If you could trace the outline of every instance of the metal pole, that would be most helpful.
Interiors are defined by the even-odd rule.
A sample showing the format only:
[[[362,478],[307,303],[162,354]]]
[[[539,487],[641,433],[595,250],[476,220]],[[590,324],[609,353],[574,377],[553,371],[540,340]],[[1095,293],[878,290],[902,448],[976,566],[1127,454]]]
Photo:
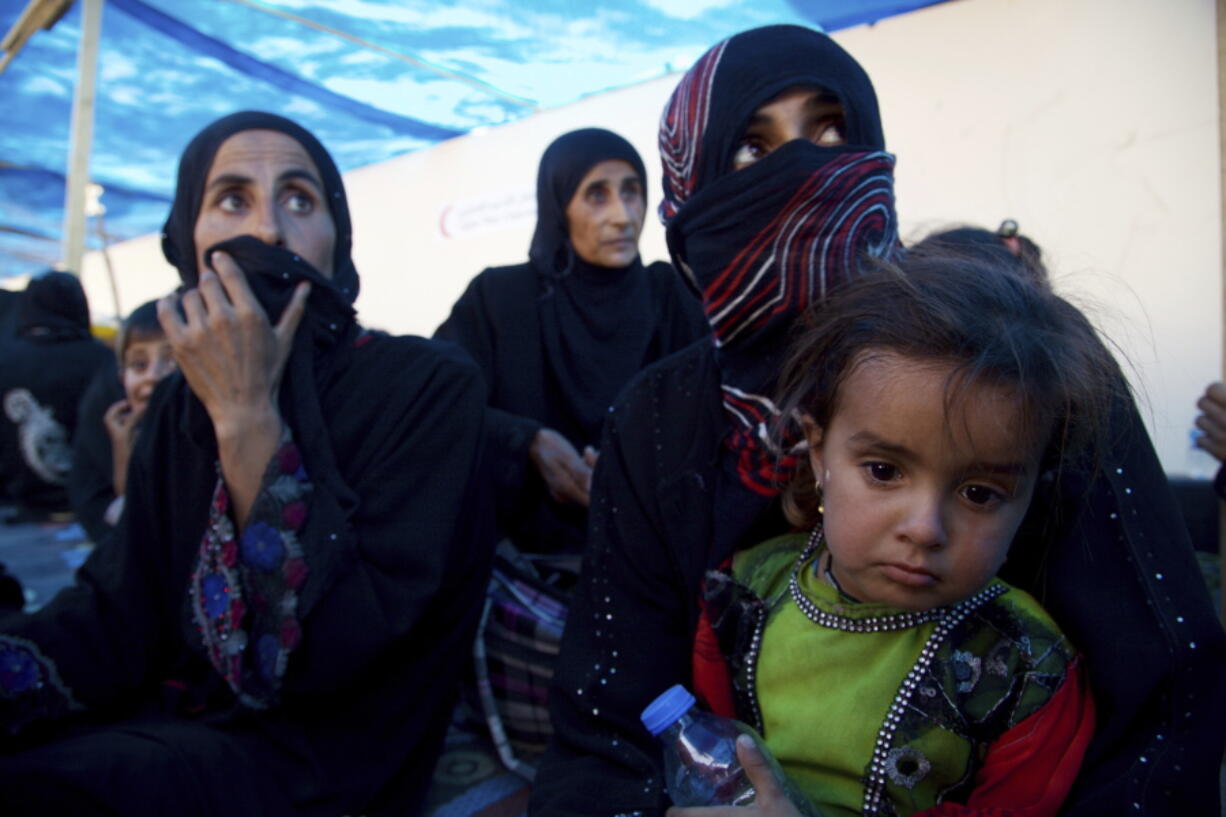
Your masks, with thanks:
[[[122,310],[117,282],[112,260],[109,254],[109,245],[108,236],[105,230],[104,214],[100,213],[96,217],[96,231],[101,242],[101,252],[104,262],[109,282],[113,303],[113,307],[117,322],[122,323],[125,315]]]
[[[85,244],[86,222],[86,194],[89,181],[89,165],[95,105],[95,86],[98,49],[101,27],[103,0],[82,0],[82,26],[78,57],[78,72],[71,123],[70,152],[65,203],[62,268],[80,276]]]

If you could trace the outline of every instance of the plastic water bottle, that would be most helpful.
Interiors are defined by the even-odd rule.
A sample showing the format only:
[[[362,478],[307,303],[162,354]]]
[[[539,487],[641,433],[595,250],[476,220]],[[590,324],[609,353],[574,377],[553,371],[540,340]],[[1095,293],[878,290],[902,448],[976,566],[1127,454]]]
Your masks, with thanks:
[[[756,794],[736,755],[736,739],[741,734],[749,734],[779,776],[783,775],[754,729],[744,723],[700,710],[693,695],[683,685],[675,685],[657,698],[642,711],[641,718],[645,728],[664,743],[665,780],[668,792],[674,804],[680,806],[748,805],[754,802]]]

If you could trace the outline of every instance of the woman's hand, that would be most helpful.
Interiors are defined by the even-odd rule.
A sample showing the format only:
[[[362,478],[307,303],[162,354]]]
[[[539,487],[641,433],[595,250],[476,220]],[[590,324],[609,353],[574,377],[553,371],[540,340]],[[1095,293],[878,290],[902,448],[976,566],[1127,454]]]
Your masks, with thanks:
[[[158,307],[159,319],[172,346],[175,358],[191,389],[206,407],[220,438],[231,435],[252,418],[276,409],[275,397],[292,345],[292,340],[303,315],[310,284],[302,282],[275,328],[252,292],[241,269],[226,253],[214,252],[211,259],[216,270],[202,270],[197,288],[182,295],[183,319],[173,308],[173,298],[163,298]]]
[[[747,806],[673,807],[667,810],[666,817],[804,817],[802,811],[790,801],[781,783],[776,777],[769,763],[752,739],[745,734],[737,738],[736,749],[738,758],[756,792],[754,804]],[[807,813],[812,816],[817,810],[810,808]]]
[[[235,521],[240,531],[257,495],[265,467],[279,443],[282,426],[276,396],[310,290],[309,282],[300,283],[277,325],[272,326],[237,264],[226,253],[212,253],[214,270],[202,270],[198,287],[182,295],[183,318],[175,311],[172,298],[163,298],[158,305],[158,315],[181,372],[208,412],[217,438],[223,478],[230,493]]]
[[[136,427],[145,413],[147,403],[135,409],[127,399],[121,399],[110,406],[103,415],[103,422],[111,441],[113,465],[113,489],[116,496],[123,496],[125,492],[127,469],[136,435]]]
[[[590,456],[591,448],[586,449],[583,457],[565,437],[552,429],[544,428],[537,432],[529,449],[529,455],[545,483],[553,500],[559,503],[575,503],[585,507],[589,506],[592,471],[595,461],[594,451]]]
[[[1196,425],[1204,433],[1196,439],[1196,445],[1208,452],[1220,461],[1226,461],[1226,383],[1217,382],[1210,385],[1197,404],[1202,413],[1195,421]]]

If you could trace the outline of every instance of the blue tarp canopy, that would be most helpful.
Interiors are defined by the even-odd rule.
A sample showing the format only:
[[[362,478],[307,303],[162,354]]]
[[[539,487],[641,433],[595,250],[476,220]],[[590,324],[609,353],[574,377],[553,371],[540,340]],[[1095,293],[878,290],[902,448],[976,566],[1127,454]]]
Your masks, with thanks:
[[[103,187],[104,230],[111,242],[157,231],[167,211],[179,152],[195,132],[220,115],[243,109],[265,109],[291,117],[317,134],[346,171],[481,128],[499,125],[600,92],[686,69],[708,46],[742,29],[777,22],[817,25],[831,31],[872,22],[941,0],[104,0],[90,177]],[[0,78],[0,277],[40,270],[58,261],[81,15],[78,3],[51,30],[35,33]],[[0,34],[16,23],[28,0],[0,0]],[[89,226],[89,247],[99,247],[98,223]]]

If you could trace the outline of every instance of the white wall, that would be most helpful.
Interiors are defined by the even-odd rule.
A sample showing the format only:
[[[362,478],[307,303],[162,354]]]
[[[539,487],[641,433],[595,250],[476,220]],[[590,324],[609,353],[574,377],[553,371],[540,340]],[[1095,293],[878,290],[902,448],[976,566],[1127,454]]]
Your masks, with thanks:
[[[1085,307],[1128,359],[1158,451],[1170,472],[1208,475],[1211,460],[1189,448],[1195,398],[1221,371],[1222,298],[1215,11],[1211,0],[959,0],[835,35],[866,66],[879,92],[889,148],[898,155],[897,196],[904,238],[953,223],[977,222],[990,227],[1011,216],[1044,247],[1058,289]],[[364,280],[358,307],[365,323],[395,331],[430,334],[471,277],[486,265],[523,261],[533,225],[530,204],[538,155],[557,134],[592,124],[617,130],[636,144],[648,165],[652,208],[660,197],[654,130],[675,76],[588,98],[571,106],[346,174],[355,224],[355,258]],[[114,248],[125,310],[172,287],[175,278],[160,258],[156,236]],[[85,282],[95,308],[104,313],[111,299],[96,257],[87,261]],[[650,217],[642,245],[645,259],[666,258],[660,226]]]

